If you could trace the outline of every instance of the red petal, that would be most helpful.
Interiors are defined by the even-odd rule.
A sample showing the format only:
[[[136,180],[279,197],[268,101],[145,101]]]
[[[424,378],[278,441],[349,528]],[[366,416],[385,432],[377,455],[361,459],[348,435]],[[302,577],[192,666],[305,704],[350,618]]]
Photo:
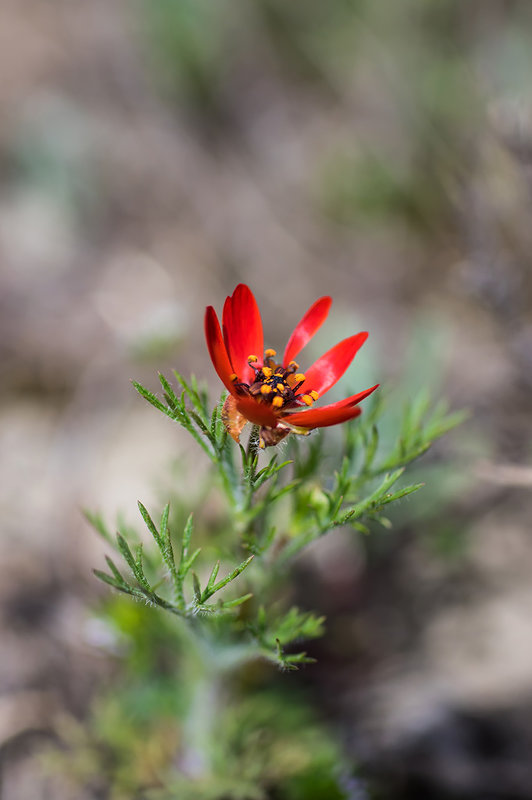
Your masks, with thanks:
[[[323,406],[323,408],[329,408],[336,407],[340,408],[352,406],[356,405],[374,392],[378,387],[379,389],[380,384],[377,384],[372,387],[349,397],[343,400],[338,401],[327,406]]]
[[[223,339],[218,319],[214,307],[210,306],[206,308],[205,319],[205,334],[207,345],[212,362],[218,375],[228,390],[232,393],[234,392],[234,386],[230,377],[233,372]]]
[[[260,402],[247,395],[238,395],[236,398],[236,405],[239,412],[249,421],[255,424],[272,428],[276,426],[279,418],[275,413],[270,406]]]
[[[254,372],[249,365],[247,359],[250,354],[256,355],[259,360],[258,365],[262,364],[263,352],[263,330],[260,312],[255,299],[249,288],[243,284],[239,284],[234,291],[232,296],[226,299],[223,312],[223,323],[224,339],[233,370],[242,382],[249,383],[253,382]]]
[[[327,317],[332,301],[330,297],[326,296],[317,300],[309,309],[295,328],[287,344],[282,363],[285,366],[296,357],[321,326]]]
[[[303,385],[305,393],[314,389],[319,395],[323,395],[335,384],[348,368],[357,352],[369,336],[367,332],[362,332],[342,341],[328,351],[315,362],[310,368],[305,371],[306,378]]]
[[[299,412],[295,414],[287,414],[282,421],[310,430],[319,427],[325,427],[334,425],[345,422],[361,414],[363,410],[358,406],[334,408],[326,407],[313,409],[306,412]]]
[[[380,386],[378,384],[370,388],[347,398],[320,408],[313,408],[306,411],[285,414],[282,419],[288,423],[307,428],[322,427],[339,423],[358,415],[362,409],[358,409],[357,413],[350,413],[344,418],[344,412],[353,412],[358,404]]]

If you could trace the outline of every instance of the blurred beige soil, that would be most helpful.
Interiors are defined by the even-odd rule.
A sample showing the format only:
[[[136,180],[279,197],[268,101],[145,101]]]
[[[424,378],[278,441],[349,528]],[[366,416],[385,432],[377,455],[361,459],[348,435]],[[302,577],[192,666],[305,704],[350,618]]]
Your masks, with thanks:
[[[511,55],[527,31],[517,12],[490,70],[486,67],[506,15],[504,2],[484,3],[485,14],[464,11],[451,21],[461,34],[464,76],[441,92],[463,91],[442,109],[417,81],[418,63],[427,66],[426,31],[374,10],[361,13],[355,57],[332,23],[327,23],[321,52],[311,24],[301,40],[296,35],[301,18],[284,17],[277,2],[229,3],[240,22],[210,23],[221,41],[205,59],[214,87],[210,106],[183,80],[168,94],[156,68],[145,5],[96,0],[86,3],[4,0],[0,38],[0,120],[0,572],[0,750],[3,798],[68,797],[68,791],[42,775],[35,755],[65,709],[80,714],[93,687],[109,669],[90,620],[90,602],[102,591],[90,574],[104,550],[81,517],[81,507],[98,508],[112,521],[118,509],[134,520],[135,502],[160,503],[168,462],[189,463],[190,443],[134,394],[131,378],[156,388],[156,370],[204,375],[218,392],[202,339],[202,313],[208,302],[219,307],[237,282],[245,280],[259,297],[271,346],[281,346],[296,320],[319,294],[332,294],[337,312],[320,341],[321,348],[360,326],[372,332],[357,374],[376,374],[383,385],[398,383],[411,336],[420,318],[444,332],[445,345],[431,354],[431,368],[454,406],[472,408],[472,423],[441,455],[458,459],[476,477],[470,494],[453,500],[452,523],[470,531],[467,554],[457,567],[442,563],[417,538],[408,536],[381,577],[351,618],[353,657],[324,658],[323,685],[334,678],[353,711],[357,755],[377,764],[454,712],[485,715],[525,707],[532,696],[532,550],[529,537],[532,333],[531,228],[532,94],[508,89],[496,70],[516,70],[512,87],[526,86],[524,65]],[[352,198],[343,170],[370,149],[412,177],[405,197],[419,190],[412,207],[395,198],[378,205],[380,177],[368,200]],[[365,579],[354,555],[343,597],[325,611],[334,619]],[[503,781],[528,798],[531,774],[504,773]],[[340,560],[347,545],[327,540],[328,558]],[[310,15],[318,28],[324,23],[314,3]],[[175,75],[186,75],[187,63],[176,59]],[[364,649],[371,657],[354,667]],[[361,213],[373,203],[374,215]]]

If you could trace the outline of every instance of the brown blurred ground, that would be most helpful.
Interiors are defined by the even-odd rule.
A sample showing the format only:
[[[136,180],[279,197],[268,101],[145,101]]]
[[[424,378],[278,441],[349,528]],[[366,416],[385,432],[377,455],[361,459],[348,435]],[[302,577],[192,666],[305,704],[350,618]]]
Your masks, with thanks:
[[[400,382],[402,365],[415,329],[442,331],[444,344],[431,355],[431,368],[451,402],[474,412],[457,457],[475,478],[466,497],[457,494],[449,524],[469,530],[468,554],[450,568],[409,535],[363,578],[354,564],[345,596],[325,602],[333,626],[352,626],[353,653],[370,653],[366,660],[325,651],[318,684],[335,688],[335,712],[349,731],[354,755],[399,778],[410,742],[429,749],[428,770],[439,781],[486,797],[496,783],[500,797],[532,797],[531,776],[524,757],[531,739],[532,649],[529,528],[532,337],[532,88],[532,16],[529,4],[488,0],[459,5],[442,2],[331,3],[285,4],[276,0],[186,3],[5,1],[0,32],[0,310],[1,571],[0,749],[4,798],[62,796],[33,759],[41,737],[51,737],[60,710],[81,711],[92,687],[107,671],[95,643],[87,604],[98,592],[90,573],[102,550],[80,518],[83,505],[130,516],[137,498],[159,500],[155,487],[167,461],[182,456],[189,443],[142,404],[129,385],[131,377],[153,386],[157,369],[211,374],[202,339],[202,310],[208,302],[219,306],[238,281],[246,281],[258,295],[273,345],[281,345],[293,323],[319,294],[331,293],[339,313],[328,329],[329,342],[352,325],[372,332],[360,369],[377,371],[383,384]],[[497,729],[488,773],[475,740],[478,719]]]

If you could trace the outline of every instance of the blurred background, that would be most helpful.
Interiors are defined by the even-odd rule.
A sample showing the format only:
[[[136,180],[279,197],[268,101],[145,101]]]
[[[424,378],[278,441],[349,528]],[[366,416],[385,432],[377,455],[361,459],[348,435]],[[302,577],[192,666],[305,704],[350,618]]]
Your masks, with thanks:
[[[315,347],[323,349],[356,330],[369,329],[370,338],[344,385],[364,389],[367,375],[381,381],[393,408],[426,383],[456,408],[470,408],[471,419],[437,448],[424,475],[429,487],[403,506],[393,529],[356,546],[350,537],[309,556],[301,589],[306,603],[328,616],[328,635],[314,649],[320,664],[292,680],[304,683],[320,713],[341,731],[349,759],[358,764],[380,798],[532,798],[532,548],[530,544],[532,393],[532,4],[524,0],[380,0],[253,0],[54,0],[3,0],[0,33],[0,494],[0,732],[1,796],[11,800],[74,797],[42,765],[40,752],[67,714],[83,719],[94,693],[111,671],[105,631],[91,613],[104,593],[90,571],[102,562],[102,546],[83,519],[81,508],[96,508],[109,518],[134,517],[136,499],[159,504],[169,486],[167,463],[185,464],[190,443],[137,396],[129,382],[134,378],[156,390],[156,370],[194,372],[219,390],[203,343],[203,309],[209,303],[219,308],[238,282],[247,282],[260,300],[269,346],[281,348],[293,325],[319,295],[332,294],[336,309]]]

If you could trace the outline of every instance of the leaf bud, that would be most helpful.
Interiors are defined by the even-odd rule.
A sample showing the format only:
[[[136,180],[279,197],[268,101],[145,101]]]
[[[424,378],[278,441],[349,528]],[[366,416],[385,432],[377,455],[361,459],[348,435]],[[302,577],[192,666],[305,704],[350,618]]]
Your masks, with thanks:
[[[308,499],[309,506],[318,513],[324,513],[328,511],[329,507],[329,501],[327,496],[322,489],[316,486],[317,487],[312,488],[309,494]]]

